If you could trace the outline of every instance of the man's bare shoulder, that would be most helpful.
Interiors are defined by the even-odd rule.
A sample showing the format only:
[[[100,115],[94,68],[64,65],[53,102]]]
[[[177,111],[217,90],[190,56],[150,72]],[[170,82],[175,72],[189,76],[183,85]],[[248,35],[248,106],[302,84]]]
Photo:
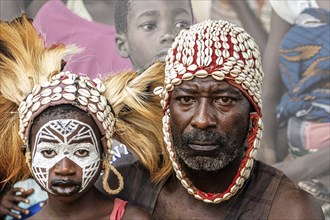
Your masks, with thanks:
[[[151,214],[150,214],[146,211],[136,206],[135,206],[128,204],[126,207],[124,215],[122,219],[124,220],[127,219],[145,220],[151,220],[152,218]]]
[[[325,219],[320,206],[317,202],[312,195],[299,188],[296,184],[284,175],[275,196],[270,212],[269,219]]]

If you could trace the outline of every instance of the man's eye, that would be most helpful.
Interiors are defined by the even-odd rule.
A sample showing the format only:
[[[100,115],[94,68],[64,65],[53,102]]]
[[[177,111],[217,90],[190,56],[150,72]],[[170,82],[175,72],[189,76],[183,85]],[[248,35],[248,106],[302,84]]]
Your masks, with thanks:
[[[82,149],[75,151],[74,155],[78,156],[79,157],[85,157],[89,156],[89,151],[85,150],[86,149]]]
[[[52,158],[56,156],[57,154],[54,150],[50,149],[46,150],[42,150],[41,153],[45,158]]]
[[[141,26],[142,29],[146,31],[150,31],[155,29],[156,27],[156,25],[151,23],[147,24],[145,24]]]
[[[194,99],[193,98],[188,96],[183,96],[185,97],[178,97],[177,99],[180,103],[185,104],[190,104],[194,102]]]
[[[182,29],[186,29],[190,27],[190,25],[186,22],[182,21],[175,24],[176,29],[177,28]]]
[[[215,100],[215,102],[220,104],[221,105],[228,105],[232,104],[233,100],[232,98],[228,97],[224,97],[226,96],[222,97],[221,97]]]

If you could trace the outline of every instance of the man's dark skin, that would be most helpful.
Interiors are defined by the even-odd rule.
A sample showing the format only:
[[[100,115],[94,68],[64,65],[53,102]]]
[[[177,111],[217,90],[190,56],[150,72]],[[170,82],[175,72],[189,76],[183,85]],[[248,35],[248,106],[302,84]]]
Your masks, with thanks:
[[[181,165],[188,178],[192,181],[195,186],[205,192],[222,192],[228,187],[237,171],[245,145],[245,141],[249,125],[249,115],[251,107],[248,100],[238,89],[224,81],[220,82],[215,80],[211,77],[207,77],[203,79],[196,78],[191,81],[185,81],[180,85],[175,87],[170,101],[171,125],[174,145],[178,148],[183,147],[180,145],[181,136],[195,129],[205,130],[210,129],[217,133],[224,135],[228,138],[228,146],[236,146],[240,147],[240,155],[225,167],[216,171],[211,172],[207,172],[203,170],[193,170],[180,160]],[[232,203],[232,198],[228,201],[218,204],[208,204],[198,200],[188,194],[186,190],[177,179],[174,175],[165,184],[159,195],[153,216],[157,219],[223,219]],[[281,182],[273,202],[270,213],[269,219],[323,219],[323,215],[318,204],[314,201],[312,196],[301,190],[297,187],[285,176]],[[197,160],[215,157],[207,152],[189,150],[189,154]]]

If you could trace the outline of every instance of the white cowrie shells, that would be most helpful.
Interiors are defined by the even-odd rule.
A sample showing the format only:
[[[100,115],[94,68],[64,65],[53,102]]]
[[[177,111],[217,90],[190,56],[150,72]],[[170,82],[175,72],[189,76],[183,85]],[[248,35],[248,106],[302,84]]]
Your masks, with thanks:
[[[105,90],[105,85],[102,83],[101,83],[96,86],[97,90],[101,92],[102,94]]]
[[[95,96],[92,96],[88,99],[92,102],[97,103],[99,102],[99,98]]]
[[[215,78],[215,79],[220,81],[224,79],[225,78],[225,74],[220,71],[216,71],[212,72],[212,77]]]
[[[165,90],[167,91],[171,91],[175,88],[174,87],[172,84],[168,84],[165,86]]]
[[[58,93],[59,94],[54,94],[51,96],[51,100],[56,101],[60,100],[62,98],[62,94]]]
[[[79,87],[84,88],[86,88],[87,87],[85,82],[84,82],[80,80],[79,82],[78,80]]]
[[[191,73],[185,73],[182,77],[182,79],[186,80],[190,80],[195,76]]]
[[[62,80],[62,83],[66,85],[70,85],[74,84],[74,80],[73,80],[69,78]]]
[[[52,89],[48,88],[47,88],[40,93],[42,97],[46,97],[51,95],[52,93]]]
[[[30,120],[30,119],[32,115],[32,111],[28,111],[25,117],[26,121]]]
[[[41,99],[41,105],[45,105],[49,103],[52,99],[49,97],[45,97],[45,99],[44,97],[42,101]]]
[[[69,93],[66,93],[62,95],[64,99],[71,101],[75,100],[76,98],[77,97],[73,94]]]
[[[50,86],[54,87],[60,84],[60,80],[57,79],[53,81],[50,83]]]
[[[40,102],[35,102],[37,103],[34,103],[31,109],[32,112],[35,112],[36,111],[40,108],[41,104]]]
[[[86,97],[82,96],[78,96],[77,101],[78,99],[78,101],[81,105],[86,106],[88,103],[88,99]]]
[[[22,114],[26,114],[22,112],[25,112],[27,110],[26,103],[24,102],[22,102],[18,110],[22,116]]]
[[[101,95],[100,94],[97,90],[91,89],[90,92],[92,95],[97,97]]]
[[[178,78],[175,78],[171,80],[171,84],[176,85],[177,85],[181,84],[182,80]]]
[[[208,72],[205,70],[200,70],[196,71],[195,75],[200,78],[203,78],[208,76]]]
[[[246,167],[252,168],[252,167],[254,163],[254,159],[253,158],[249,158],[246,164]]]
[[[107,102],[106,98],[102,95],[101,97],[100,95],[100,102],[105,106],[107,106]]]
[[[26,102],[26,108],[30,109],[33,104],[32,100],[28,102]]]
[[[34,96],[38,94],[39,94],[39,93],[41,90],[41,86],[39,85],[37,85],[33,87],[32,94]]]
[[[78,94],[87,98],[91,97],[90,96],[90,93],[87,89],[79,88],[78,90]]]
[[[64,91],[70,93],[74,93],[78,90],[77,89],[75,86],[71,85],[64,87]]]
[[[53,89],[53,93],[61,93],[62,92],[62,88],[60,87],[56,87],[54,88]]]
[[[223,201],[223,198],[218,198],[214,199],[215,204],[216,203],[219,203]]]
[[[89,110],[93,113],[96,113],[98,110],[95,104],[89,103],[87,106]]]
[[[105,107],[105,106],[102,102],[98,102],[97,104],[98,108],[102,111],[104,111]]]
[[[193,189],[189,188],[187,190],[189,194],[193,195],[194,193]]]
[[[174,170],[178,170],[179,168],[177,164],[175,163],[171,164],[173,165]]]
[[[104,120],[104,114],[100,112],[98,112],[96,113],[97,119],[101,122],[105,121]]]
[[[195,194],[194,197],[199,200],[203,200],[199,195]]]
[[[182,179],[181,181],[182,185],[186,188],[190,187],[189,186],[187,182],[187,181]]]
[[[207,199],[202,200],[206,203],[212,203],[212,201],[208,199]]]
[[[193,64],[189,66],[188,65],[187,70],[191,71],[195,71],[197,69],[197,65],[195,64]]]
[[[227,193],[223,195],[223,199],[226,200],[227,200],[232,197],[231,193]]]
[[[162,93],[163,89],[161,86],[159,86],[155,88],[153,92],[154,92],[155,95],[160,95]],[[173,80],[172,79],[172,81],[173,81]]]
[[[39,95],[37,95],[33,97],[32,102],[34,103],[40,100],[41,96]]]
[[[29,94],[26,99],[25,102],[27,103],[32,102],[33,96],[32,94]]]
[[[193,62],[193,58],[194,57],[190,56],[187,58],[187,62],[186,65],[191,65]]]

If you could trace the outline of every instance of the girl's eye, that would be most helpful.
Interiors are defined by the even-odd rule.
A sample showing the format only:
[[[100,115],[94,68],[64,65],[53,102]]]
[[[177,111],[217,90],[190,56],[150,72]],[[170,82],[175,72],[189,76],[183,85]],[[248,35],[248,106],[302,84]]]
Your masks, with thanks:
[[[82,149],[78,150],[73,154],[79,157],[85,157],[89,156],[89,151]]]
[[[46,149],[48,150],[42,150],[41,153],[45,158],[52,158],[56,156],[57,154],[54,150],[50,149]]]

